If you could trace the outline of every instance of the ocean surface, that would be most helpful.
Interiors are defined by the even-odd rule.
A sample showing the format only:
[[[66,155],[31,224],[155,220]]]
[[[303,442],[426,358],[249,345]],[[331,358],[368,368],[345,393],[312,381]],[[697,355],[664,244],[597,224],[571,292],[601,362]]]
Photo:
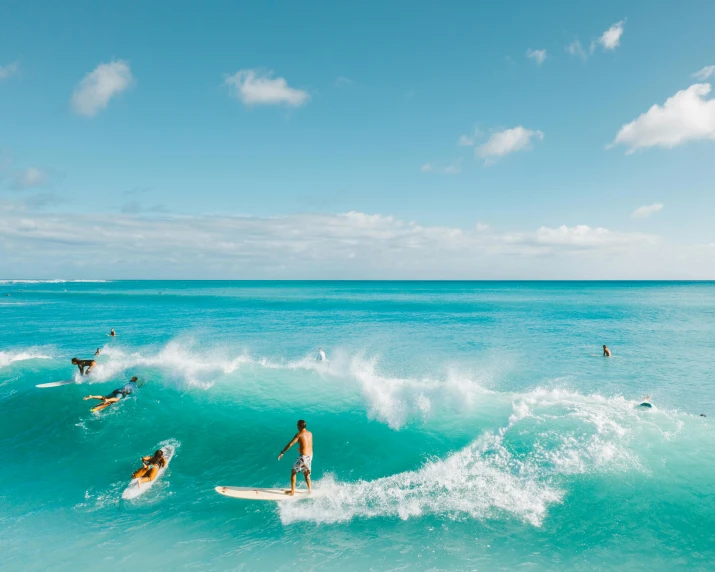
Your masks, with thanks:
[[[0,280],[0,570],[507,570],[715,570],[715,283],[599,282],[41,282]],[[216,494],[215,485],[286,487],[297,450],[276,461],[302,417],[314,435],[313,479],[325,497],[285,503],[239,501]],[[141,457],[168,443],[177,450],[164,476],[135,501],[120,499]],[[143,385],[136,393],[101,413],[91,414],[86,394],[108,394],[135,374]],[[90,358],[101,347],[94,373],[81,379],[70,358]],[[37,384],[70,379],[81,383],[39,390]],[[600,357],[603,343],[613,351],[612,359]],[[328,354],[325,363],[316,360],[319,347]],[[649,395],[653,408],[637,407]]]

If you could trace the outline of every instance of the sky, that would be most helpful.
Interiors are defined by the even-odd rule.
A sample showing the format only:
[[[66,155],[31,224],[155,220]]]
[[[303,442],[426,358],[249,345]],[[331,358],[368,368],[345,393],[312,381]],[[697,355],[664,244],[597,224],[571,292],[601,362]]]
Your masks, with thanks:
[[[715,3],[703,0],[622,2],[284,2],[26,2],[1,0],[0,17],[0,278],[156,279],[715,279],[715,45]]]

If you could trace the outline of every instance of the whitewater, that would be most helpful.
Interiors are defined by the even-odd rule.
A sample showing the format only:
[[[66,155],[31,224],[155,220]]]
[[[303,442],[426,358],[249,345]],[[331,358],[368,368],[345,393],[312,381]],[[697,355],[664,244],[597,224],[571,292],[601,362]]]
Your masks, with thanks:
[[[0,280],[0,570],[136,569],[221,570],[392,570],[597,569],[641,570],[714,569],[715,557],[715,283],[673,282],[181,282]],[[294,434],[297,419],[305,419],[314,436],[313,480],[326,494],[311,500],[283,503],[244,502],[215,494],[215,485],[286,487],[296,450],[277,462],[277,455]],[[135,499],[121,499],[132,472],[141,466],[140,458],[169,443],[176,451],[169,467],[151,488]],[[141,380],[137,392],[98,414],[84,395],[109,393],[134,375]],[[100,349],[92,375],[81,377],[71,358],[90,359]],[[37,384],[72,379],[77,383],[39,390]],[[613,359],[600,356],[603,343],[613,351]],[[327,361],[318,360],[318,348],[326,350]],[[638,406],[649,395],[653,408]]]

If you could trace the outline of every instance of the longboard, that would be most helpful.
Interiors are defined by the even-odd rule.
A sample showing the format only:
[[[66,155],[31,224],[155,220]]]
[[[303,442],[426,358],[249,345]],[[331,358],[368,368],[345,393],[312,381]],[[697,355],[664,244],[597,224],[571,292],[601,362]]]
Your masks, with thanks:
[[[155,482],[159,480],[168,466],[170,461],[176,449],[171,445],[166,445],[162,447],[166,461],[164,467],[160,468],[155,479],[148,482],[142,483],[141,487],[138,486],[139,479],[132,479],[127,487],[122,494],[122,499],[134,499],[136,498],[151,488]]]
[[[248,500],[275,501],[284,501],[297,500],[311,498],[318,498],[324,495],[318,490],[314,490],[309,494],[306,489],[296,489],[294,496],[285,494],[286,488],[262,488],[246,487],[218,486],[214,488],[218,493],[229,497]]]
[[[38,388],[48,388],[61,386],[71,384],[76,384],[83,383],[73,380],[66,380],[62,381],[51,382],[42,384],[35,385]]]

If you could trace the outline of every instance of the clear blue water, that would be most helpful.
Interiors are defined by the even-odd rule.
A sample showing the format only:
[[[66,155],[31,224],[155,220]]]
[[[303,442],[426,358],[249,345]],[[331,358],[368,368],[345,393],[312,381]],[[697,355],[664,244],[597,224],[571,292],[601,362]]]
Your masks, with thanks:
[[[0,567],[4,570],[161,570],[386,570],[612,569],[637,570],[714,569],[715,557],[715,283],[527,283],[173,282],[41,283],[0,281]],[[327,496],[297,503],[254,503],[225,498],[213,492],[216,485],[286,486],[295,452],[278,462],[275,456],[291,438],[298,418],[305,418],[315,437],[314,480]],[[178,448],[162,480],[133,502],[120,499],[139,458],[169,440]],[[99,415],[90,413],[84,394],[109,392],[135,374],[145,383],[136,394]],[[35,384],[78,377],[69,362],[72,357],[88,358],[101,346],[96,371],[81,384],[38,390]],[[604,342],[613,350],[613,359],[598,357]],[[651,395],[653,409],[637,408],[644,395]],[[316,362],[317,347],[326,350],[328,362]],[[115,327],[117,339],[104,335]]]

